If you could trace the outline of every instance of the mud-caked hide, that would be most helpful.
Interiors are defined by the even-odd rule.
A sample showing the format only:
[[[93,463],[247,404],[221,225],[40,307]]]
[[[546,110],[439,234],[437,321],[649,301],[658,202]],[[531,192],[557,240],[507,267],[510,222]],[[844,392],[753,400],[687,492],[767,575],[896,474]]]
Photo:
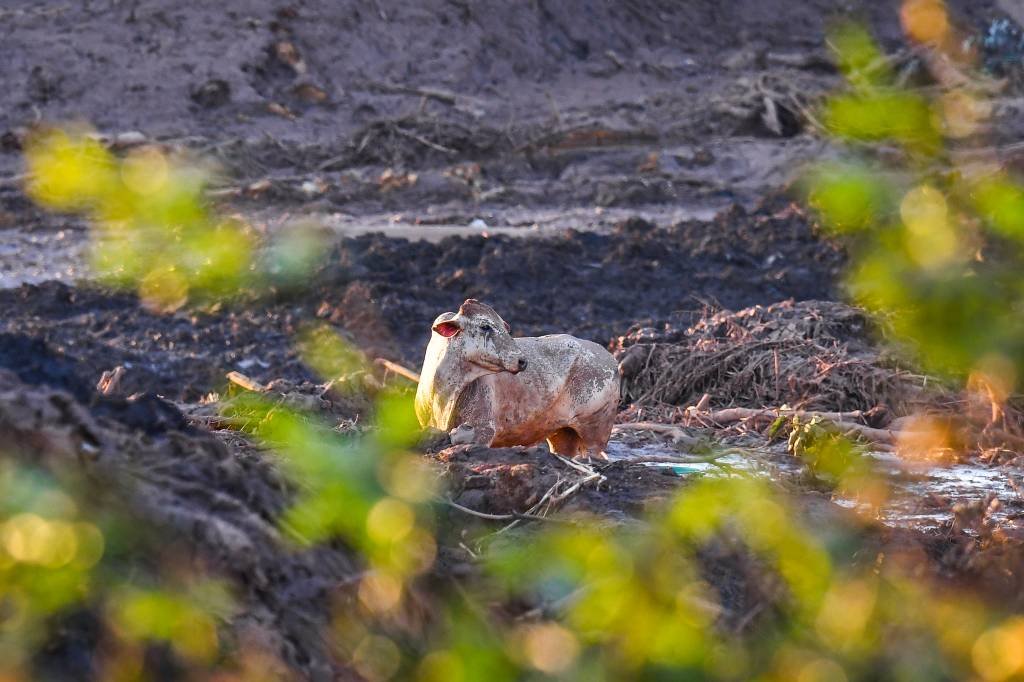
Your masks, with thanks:
[[[617,363],[608,351],[596,344],[565,335],[523,338],[512,338],[508,324],[489,306],[469,298],[456,313],[444,313],[434,320],[416,397],[416,413],[421,425],[448,431],[461,426],[460,439],[469,433],[474,440],[493,446],[530,445],[546,440],[553,451],[574,456],[582,454],[602,455],[611,432],[619,400],[619,377]]]

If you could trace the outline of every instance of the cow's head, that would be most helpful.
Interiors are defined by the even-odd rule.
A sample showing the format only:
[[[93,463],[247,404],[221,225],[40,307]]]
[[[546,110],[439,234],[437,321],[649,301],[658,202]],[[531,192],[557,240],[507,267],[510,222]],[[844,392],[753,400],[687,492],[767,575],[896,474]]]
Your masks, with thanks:
[[[480,374],[503,372],[518,373],[526,369],[527,360],[511,336],[509,325],[489,306],[474,299],[466,299],[457,313],[447,312],[437,317],[432,326],[433,335],[431,344],[444,343],[444,354],[458,359]]]

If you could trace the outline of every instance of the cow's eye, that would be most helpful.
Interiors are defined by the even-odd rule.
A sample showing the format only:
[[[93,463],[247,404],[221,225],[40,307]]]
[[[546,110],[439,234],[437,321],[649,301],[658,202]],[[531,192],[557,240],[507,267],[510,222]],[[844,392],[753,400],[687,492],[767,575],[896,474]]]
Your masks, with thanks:
[[[482,330],[486,333],[490,333],[494,332],[494,327],[489,324],[483,324],[482,326]]]

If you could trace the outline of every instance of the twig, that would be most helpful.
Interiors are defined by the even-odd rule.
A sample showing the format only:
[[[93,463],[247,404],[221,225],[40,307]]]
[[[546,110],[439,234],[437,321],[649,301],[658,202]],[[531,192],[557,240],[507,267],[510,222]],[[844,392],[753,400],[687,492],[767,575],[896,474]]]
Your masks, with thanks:
[[[559,454],[554,453],[554,457],[568,466],[588,476],[590,476],[598,472],[592,467]]]
[[[697,445],[700,441],[697,438],[687,435],[682,428],[674,425],[652,422],[635,422],[613,425],[613,432],[620,432],[628,430],[633,430],[646,431],[663,435],[669,436],[673,442],[691,446]]]
[[[437,88],[419,87],[400,85],[382,81],[375,81],[367,84],[369,89],[376,90],[390,94],[402,94],[420,96],[436,100],[449,105],[455,105],[459,96],[452,92]]]
[[[563,480],[560,477],[548,490],[541,498],[540,500],[527,510],[527,513],[534,513],[542,507],[553,494],[556,489],[562,484]],[[499,535],[513,528],[518,525],[519,520],[517,519],[495,532],[494,535]]]
[[[448,498],[444,498],[443,501],[449,506],[470,515],[490,520],[508,520],[517,518],[516,514],[494,514],[477,511],[459,504]]]
[[[553,505],[563,501],[573,494],[585,484],[591,481],[605,478],[600,474],[595,472],[594,474],[578,481],[567,489],[556,496],[551,498],[550,504]]]
[[[773,420],[779,417],[806,417],[810,418],[817,417],[824,420],[845,424],[852,420],[858,420],[863,419],[863,413],[859,410],[847,412],[826,412],[779,408],[775,409],[769,408],[760,409],[759,408],[727,408],[704,414],[707,419],[716,423],[723,424],[750,419],[766,419]]]
[[[230,371],[226,376],[229,381],[249,391],[260,393],[268,391],[266,386],[237,371]]]
[[[506,514],[494,514],[477,511],[459,504],[447,497],[441,499],[444,503],[464,513],[484,519],[501,521],[510,520],[521,520],[558,521],[547,517],[528,513],[515,512]]]
[[[95,388],[102,394],[106,396],[112,395],[118,391],[121,382],[126,372],[125,367],[119,365],[112,370],[104,371]]]
[[[399,134],[422,144],[428,147],[447,154],[452,155],[457,154],[456,150],[450,148],[431,141],[419,135],[395,125],[393,129]]]
[[[375,362],[391,372],[407,379],[414,383],[419,383],[420,375],[414,371],[399,364],[383,358],[377,358]]]

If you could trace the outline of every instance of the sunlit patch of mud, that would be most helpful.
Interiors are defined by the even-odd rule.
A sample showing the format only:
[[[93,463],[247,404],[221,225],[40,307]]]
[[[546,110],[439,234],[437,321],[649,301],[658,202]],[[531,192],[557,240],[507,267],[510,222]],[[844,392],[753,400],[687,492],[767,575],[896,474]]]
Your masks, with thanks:
[[[875,473],[883,478],[890,492],[887,503],[874,513],[868,505],[835,492],[831,502],[843,508],[871,514],[886,526],[924,531],[946,530],[954,519],[956,506],[982,505],[988,507],[987,518],[992,525],[1018,524],[1024,516],[1024,502],[1015,489],[1014,472],[1006,468],[972,462],[937,464],[907,461],[891,453],[872,452],[867,455],[871,459]],[[799,478],[807,473],[801,460],[786,453],[782,444],[741,449],[711,462],[689,462],[683,463],[647,462],[648,466],[670,470],[679,477],[753,475],[774,480]],[[607,453],[611,461],[629,461],[680,456],[684,454],[668,443],[626,440],[616,437],[608,445]],[[999,503],[990,505],[993,498]]]
[[[0,230],[0,288],[11,288],[26,284],[34,284],[51,280],[72,282],[87,276],[86,253],[88,245],[86,232],[76,230],[40,231],[23,231],[19,229]]]
[[[946,528],[954,515],[954,506],[980,504],[991,497],[999,502],[988,510],[988,521],[999,526],[1019,520],[1024,503],[1014,488],[1011,469],[974,462],[964,462],[952,464],[928,464],[906,461],[891,453],[874,452],[869,455],[876,464],[879,471],[885,474],[892,492],[889,503],[881,509],[880,520],[888,525],[926,530]],[[857,502],[837,497],[835,503],[848,508],[857,508]]]

